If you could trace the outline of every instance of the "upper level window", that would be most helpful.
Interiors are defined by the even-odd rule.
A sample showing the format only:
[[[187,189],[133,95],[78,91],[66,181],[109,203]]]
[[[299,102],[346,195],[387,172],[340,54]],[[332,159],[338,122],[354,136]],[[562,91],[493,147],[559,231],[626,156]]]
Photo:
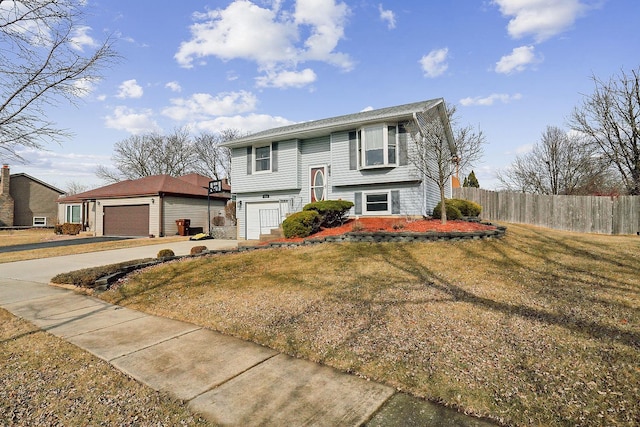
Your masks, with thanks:
[[[254,168],[255,172],[264,172],[271,171],[271,145],[265,145],[267,146],[255,147],[254,148],[255,167]]]
[[[398,128],[396,124],[377,124],[379,125],[366,126],[358,130],[359,164],[361,168],[369,168],[393,166],[397,165],[397,142]]]

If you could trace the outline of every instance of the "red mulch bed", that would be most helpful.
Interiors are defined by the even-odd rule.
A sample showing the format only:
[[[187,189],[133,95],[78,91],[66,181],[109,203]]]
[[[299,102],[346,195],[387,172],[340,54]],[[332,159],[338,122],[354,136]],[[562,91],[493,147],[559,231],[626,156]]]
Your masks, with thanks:
[[[338,235],[353,231],[366,232],[375,232],[379,231],[392,232],[450,232],[454,231],[459,232],[468,232],[490,230],[494,230],[496,227],[478,223],[458,220],[448,220],[446,224],[442,224],[441,220],[425,219],[408,220],[403,218],[393,218],[367,217],[366,218],[350,219],[340,227],[324,229],[310,236],[312,238]],[[290,239],[280,239],[276,241],[293,242],[299,242],[305,240],[301,238],[292,238]]]

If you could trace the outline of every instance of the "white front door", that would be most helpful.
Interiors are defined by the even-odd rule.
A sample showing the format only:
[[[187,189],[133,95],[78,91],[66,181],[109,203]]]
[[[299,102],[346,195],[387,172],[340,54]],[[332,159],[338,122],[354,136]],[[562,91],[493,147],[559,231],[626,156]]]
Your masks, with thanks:
[[[271,229],[277,228],[282,221],[280,210],[280,201],[272,201],[270,202],[251,202],[246,204],[246,239],[251,240],[258,240],[261,234],[269,233]]]

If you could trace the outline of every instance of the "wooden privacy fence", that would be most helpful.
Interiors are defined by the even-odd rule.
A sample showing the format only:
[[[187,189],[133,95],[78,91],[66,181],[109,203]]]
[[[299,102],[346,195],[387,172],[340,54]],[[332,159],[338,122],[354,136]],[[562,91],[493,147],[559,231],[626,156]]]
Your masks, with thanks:
[[[541,195],[502,191],[498,192],[466,187],[453,189],[453,197],[470,200],[480,204],[483,208],[481,216],[484,220],[531,224],[549,228],[580,232],[607,234],[640,234],[640,196],[557,196]]]

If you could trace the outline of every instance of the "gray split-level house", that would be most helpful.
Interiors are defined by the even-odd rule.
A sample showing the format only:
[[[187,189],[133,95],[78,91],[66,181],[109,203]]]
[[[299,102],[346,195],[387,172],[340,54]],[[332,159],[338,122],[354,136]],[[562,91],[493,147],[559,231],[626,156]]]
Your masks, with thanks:
[[[441,120],[446,130],[448,147],[454,147],[444,100],[440,98],[426,101],[346,115],[271,129],[225,143],[232,151],[232,193],[236,200],[238,239],[257,239],[280,225],[287,215],[301,210],[305,204],[317,200],[348,200],[356,204],[350,212],[350,216],[416,216],[429,215],[440,199],[438,186],[435,182],[424,179],[410,160],[412,150],[417,149],[405,127],[406,123],[415,119],[416,114],[429,110]],[[449,179],[445,191],[446,197],[451,197],[451,183]]]

